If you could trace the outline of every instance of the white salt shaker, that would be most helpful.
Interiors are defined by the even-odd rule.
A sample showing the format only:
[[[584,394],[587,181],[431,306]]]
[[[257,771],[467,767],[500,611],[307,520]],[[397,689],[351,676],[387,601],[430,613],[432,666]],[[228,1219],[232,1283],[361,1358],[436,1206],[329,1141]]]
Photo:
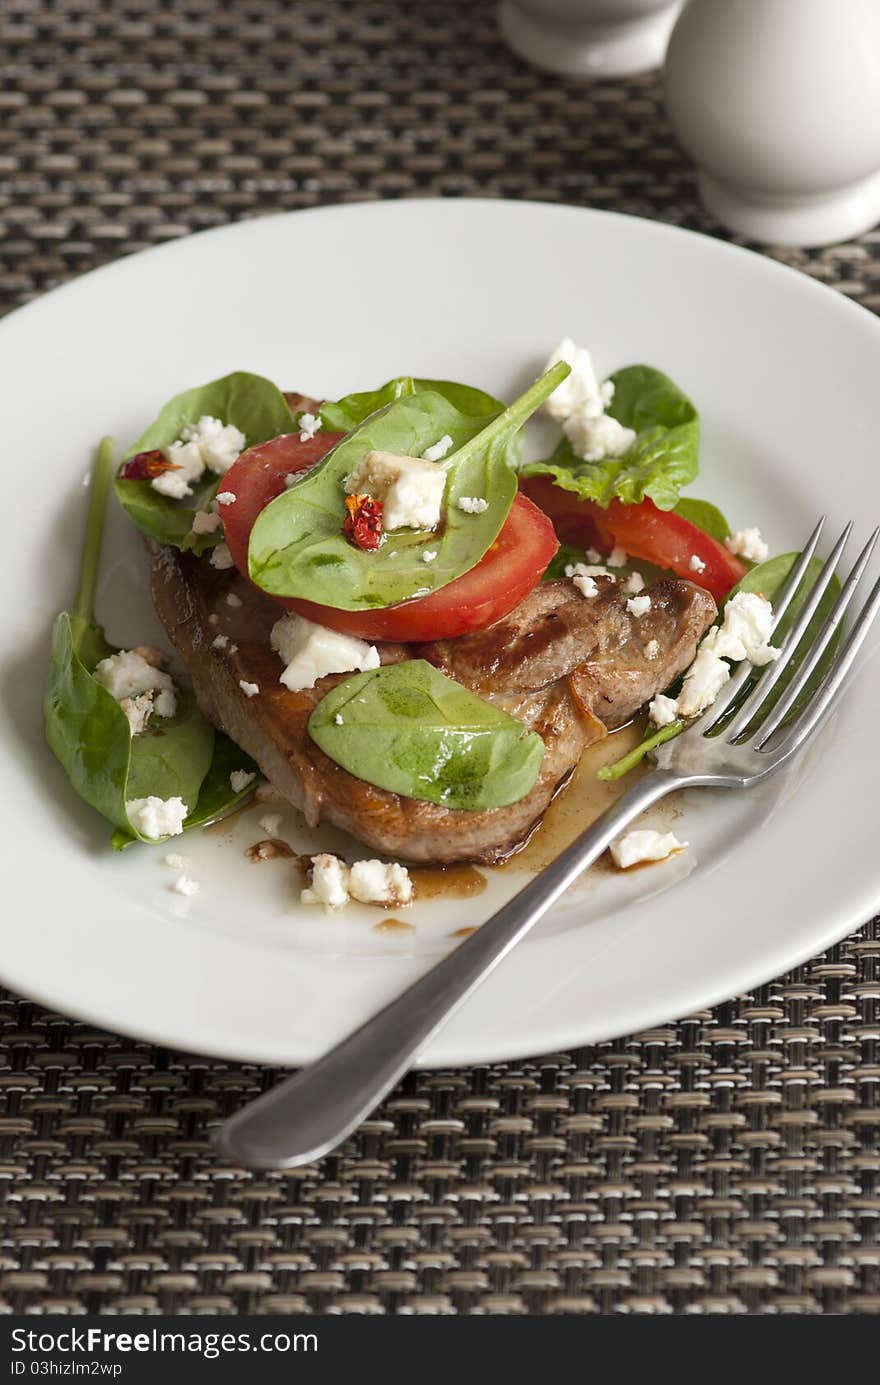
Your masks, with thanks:
[[[683,0],[503,0],[499,7],[499,21],[502,34],[518,56],[539,67],[559,74],[584,78],[618,77],[646,71],[661,65],[671,31]]]
[[[848,239],[872,227],[880,218],[880,0],[691,0],[679,19],[669,43],[665,74],[667,107],[677,136],[698,165],[699,192],[708,210],[727,227],[761,242],[817,246]]]

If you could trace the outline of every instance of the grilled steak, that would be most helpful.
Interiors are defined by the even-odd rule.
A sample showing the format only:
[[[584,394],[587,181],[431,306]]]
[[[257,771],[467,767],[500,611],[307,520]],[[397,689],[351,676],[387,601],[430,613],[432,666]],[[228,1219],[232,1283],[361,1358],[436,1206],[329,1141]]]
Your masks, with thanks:
[[[206,716],[250,754],[273,785],[303,813],[311,826],[325,818],[383,855],[414,861],[499,861],[522,845],[588,746],[628,720],[651,696],[668,685],[692,661],[698,641],[715,616],[715,605],[708,593],[686,581],[663,579],[650,587],[651,610],[637,620],[628,613],[616,581],[599,579],[600,595],[585,600],[568,580],[541,583],[510,615],[483,632],[422,646],[379,645],[383,664],[412,656],[427,658],[448,675],[500,705],[542,736],[546,749],[538,780],[524,800],[506,807],[479,812],[452,810],[378,789],[337,766],[310,739],[306,725],[313,707],[340,677],[323,678],[312,690],[291,693],[280,683],[281,663],[269,644],[269,632],[280,608],[233,571],[217,572],[207,561],[171,548],[157,548],[153,555],[153,595],[160,618],[189,668],[198,700]],[[260,692],[248,698],[240,683],[256,684]],[[228,637],[225,647],[212,647],[217,635]],[[229,605],[230,593],[242,603]]]

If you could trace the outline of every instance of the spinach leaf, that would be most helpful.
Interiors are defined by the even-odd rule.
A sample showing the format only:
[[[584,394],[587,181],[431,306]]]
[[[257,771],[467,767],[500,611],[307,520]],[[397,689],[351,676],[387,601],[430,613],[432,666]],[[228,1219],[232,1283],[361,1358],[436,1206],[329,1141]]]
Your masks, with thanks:
[[[383,789],[450,808],[480,811],[514,803],[531,791],[537,777],[544,751],[542,739],[513,717],[446,677],[425,660],[410,660],[361,673],[343,681],[320,701],[309,718],[308,729],[313,739],[328,756],[357,777]]]
[[[673,511],[722,544],[732,532],[725,517],[719,509],[710,502],[690,497],[681,497]]]
[[[238,746],[222,733],[216,732],[210,766],[200,788],[195,807],[184,820],[183,831],[207,826],[229,816],[252,797],[258,780],[258,768]],[[230,780],[231,772],[242,769],[255,774],[257,778],[237,793],[232,790]],[[112,844],[115,850],[125,849],[138,839],[126,831],[118,830],[112,834]]]
[[[153,841],[138,834],[127,816],[126,801],[151,796],[166,798],[178,796],[188,805],[197,805],[184,826],[192,825],[201,803],[201,791],[212,764],[215,740],[213,729],[198,710],[189,690],[178,688],[176,714],[171,718],[152,719],[146,731],[134,737],[121,706],[92,675],[99,660],[116,652],[93,619],[93,612],[106,502],[113,473],[113,443],[106,438],[100,446],[94,473],[78,587],[72,610],[56,617],[44,701],[44,717],[47,740],[79,796],[107,818],[116,829],[114,839]],[[226,773],[227,799],[234,799]]]
[[[237,427],[245,435],[247,447],[295,429],[293,416],[280,390],[269,379],[246,372],[235,372],[219,379],[181,393],[166,403],[155,420],[128,451],[126,456],[153,449],[166,449],[180,437],[184,427],[196,423],[205,414]],[[123,508],[139,529],[159,542],[199,553],[204,552],[222,539],[222,528],[209,534],[193,535],[192,530],[193,512],[208,507],[222,487],[222,478],[207,470],[193,486],[193,494],[177,501],[156,491],[148,479],[128,479],[117,475],[115,482],[116,494]]]
[[[542,581],[558,580],[566,576],[565,570],[567,566],[586,562],[584,550],[565,545],[561,545],[542,575]]]
[[[351,394],[336,402],[326,402],[321,406],[320,413],[323,425],[328,430],[349,432],[362,423],[372,414],[399,399],[426,391],[432,391],[441,395],[463,413],[476,417],[483,415],[488,420],[501,413],[504,407],[503,403],[477,388],[454,382],[432,380],[401,376],[390,380],[376,390]]]
[[[515,403],[487,423],[485,414],[466,414],[442,394],[429,390],[401,397],[372,414],[325,456],[321,463],[261,511],[251,532],[249,548],[250,577],[258,586],[275,596],[300,597],[339,609],[362,610],[388,606],[435,591],[471,569],[495,540],[510,510],[517,488],[516,474],[509,463],[509,444],[527,419],[569,371],[562,362],[533,385]],[[373,449],[417,457],[446,433],[453,439],[453,449],[442,463],[447,472],[444,522],[438,531],[395,531],[376,552],[365,552],[350,544],[342,530],[344,482],[364,455]],[[484,496],[491,502],[483,514],[465,514],[455,503],[462,496]],[[437,554],[432,561],[423,560],[426,550]]]
[[[698,472],[699,416],[693,404],[665,374],[649,366],[637,365],[622,369],[611,376],[616,390],[607,412],[625,426],[634,429],[638,437],[625,455],[588,462],[576,456],[568,439],[564,435],[550,459],[529,464],[522,470],[525,476],[548,475],[562,488],[605,507],[616,497],[628,505],[650,497],[661,510],[675,507],[681,487],[693,481]]]
[[[739,591],[756,592],[766,597],[772,604],[782,589],[799,555],[795,552],[776,556],[752,568],[728,594],[720,609],[716,623],[721,624],[725,606]],[[766,701],[764,711],[768,713],[781,696],[793,677],[840,592],[840,581],[834,577],[823,595],[800,648],[805,653],[795,653]],[[642,760],[652,749],[679,734],[686,726],[685,721],[677,721],[659,730],[648,727],[643,741],[622,759],[598,771],[598,777],[607,780],[620,778]],[[773,643],[778,647],[797,618],[822,569],[823,562],[815,557],[809,565],[797,594],[789,606],[773,636]],[[832,641],[786,718],[787,723],[805,706],[825,676],[833,659],[842,634],[842,629]],[[747,682],[740,699],[749,693],[759,675],[756,671],[753,678]]]

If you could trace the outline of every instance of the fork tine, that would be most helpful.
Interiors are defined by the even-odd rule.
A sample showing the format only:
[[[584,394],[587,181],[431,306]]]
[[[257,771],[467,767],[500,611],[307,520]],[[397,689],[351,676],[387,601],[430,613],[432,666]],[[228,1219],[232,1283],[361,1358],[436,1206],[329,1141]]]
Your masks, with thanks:
[[[776,705],[761,724],[755,744],[759,749],[782,724],[796,702],[836,632],[839,628],[880,535],[879,526],[867,542],[846,581],[840,594],[796,674]]]
[[[802,550],[777,600],[771,631],[775,630],[800,586],[801,582],[814,553],[825,524],[826,517],[822,515]],[[694,728],[704,733],[716,725],[752,673],[752,666],[743,661],[714,702],[693,724]]]
[[[732,742],[748,725],[786,670],[835,572],[838,563],[854,526],[849,522],[840,536],[811,589],[797,618],[783,641],[780,657],[760,674],[753,689],[724,730],[725,738]],[[774,620],[774,627],[779,623]]]
[[[858,619],[828,675],[808,705],[794,723],[789,733],[778,746],[773,746],[773,754],[782,758],[796,750],[811,734],[830,711],[835,700],[841,691],[852,664],[860,649],[880,608],[880,579],[877,580]]]

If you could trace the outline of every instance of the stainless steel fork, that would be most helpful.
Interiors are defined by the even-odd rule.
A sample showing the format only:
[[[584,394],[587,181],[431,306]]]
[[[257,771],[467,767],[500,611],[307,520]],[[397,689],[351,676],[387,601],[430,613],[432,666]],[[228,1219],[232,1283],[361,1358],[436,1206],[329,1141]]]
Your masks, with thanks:
[[[548,867],[455,950],[325,1056],[244,1108],[213,1133],[216,1145],[228,1157],[244,1165],[261,1168],[288,1168],[317,1159],[333,1149],[366,1117],[409,1068],[422,1049],[573,882],[641,812],[668,793],[684,787],[748,788],[768,778],[794,757],[829,714],[880,606],[880,580],[875,584],[858,617],[815,690],[807,691],[809,680],[837,634],[880,533],[875,530],[846,579],[831,610],[813,639],[805,638],[851,533],[851,523],[843,532],[784,638],[779,659],[758,672],[745,661],[737,667],[714,704],[686,729],[654,752],[655,768],[627,792]],[[825,520],[819,520],[774,607],[774,630],[797,594],[817,546]],[[775,700],[771,698],[786,670],[795,671]]]

